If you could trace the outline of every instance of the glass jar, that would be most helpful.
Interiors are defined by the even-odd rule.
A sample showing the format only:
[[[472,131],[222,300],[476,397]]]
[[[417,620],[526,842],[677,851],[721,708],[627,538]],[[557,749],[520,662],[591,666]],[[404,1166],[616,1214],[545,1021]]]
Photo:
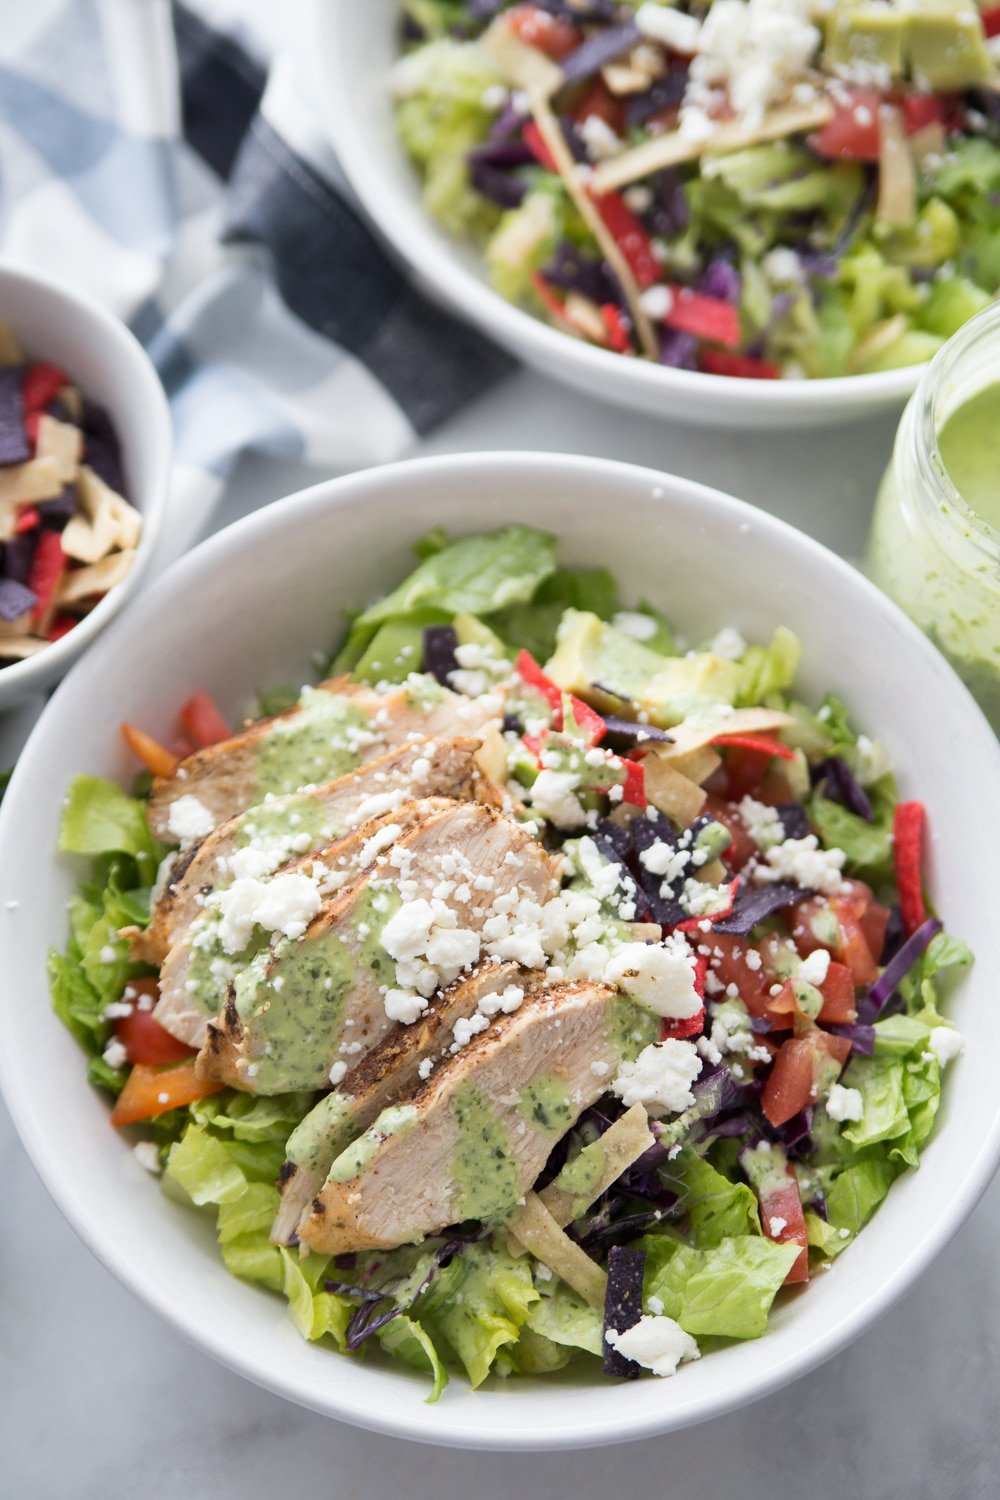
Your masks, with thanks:
[[[996,731],[1000,734],[1000,533],[971,507],[957,489],[942,460],[938,437],[950,416],[989,387],[997,388],[997,427],[980,435],[987,452],[997,453],[997,488],[1000,493],[1000,304],[979,314],[945,345],[929,365],[905,411],[898,430],[892,459],[877,497],[866,562],[868,575],[925,631],[954,666],[980,704]]]

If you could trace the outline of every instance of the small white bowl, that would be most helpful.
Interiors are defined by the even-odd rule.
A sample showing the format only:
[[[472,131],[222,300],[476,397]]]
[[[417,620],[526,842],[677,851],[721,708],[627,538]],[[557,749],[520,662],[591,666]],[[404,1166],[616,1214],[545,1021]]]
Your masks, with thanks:
[[[55,695],[24,752],[0,816],[0,1075],[15,1124],[42,1178],[71,1223],[110,1271],[193,1342],[250,1379],[308,1407],[365,1427],[431,1443],[498,1449],[569,1448],[639,1438],[702,1421],[776,1389],[841,1348],[898,1298],[953,1234],[992,1176],[1000,1148],[994,975],[1000,967],[1000,932],[989,897],[995,881],[992,841],[979,831],[1000,826],[1000,747],[969,695],[943,659],[906,618],[856,571],[786,524],[690,482],[619,464],[564,456],[499,454],[452,457],[391,466],[326,483],[259,511],[198,547],[134,603]],[[457,535],[479,530],[518,520],[558,535],[561,558],[570,564],[605,564],[617,574],[627,602],[651,598],[695,640],[729,622],[759,640],[783,622],[804,640],[803,692],[836,692],[894,755],[904,795],[926,799],[934,837],[930,886],[949,926],[971,942],[978,958],[952,1006],[967,1048],[949,1072],[939,1124],[918,1171],[904,1175],[858,1240],[828,1273],[780,1306],[761,1341],[719,1349],[669,1379],[617,1384],[578,1371],[551,1382],[511,1379],[474,1394],[457,1376],[438,1405],[427,1407],[423,1379],[377,1360],[354,1361],[299,1339],[280,1299],[229,1277],[218,1255],[209,1218],[164,1196],[109,1124],[107,1102],[87,1085],[82,1053],[48,1009],[45,949],[65,943],[66,905],[77,872],[54,853],[62,794],[78,770],[129,779],[115,726],[124,718],[167,737],[178,706],[194,689],[207,688],[233,718],[246,710],[255,689],[310,675],[314,652],[332,645],[344,626],[341,612],[394,585],[412,565],[410,542],[435,524]],[[143,642],[142,670],[136,671],[135,640]]]
[[[0,710],[21,702],[55,683],[113,617],[138,586],[150,560],[159,533],[166,504],[173,433],[166,396],[147,354],[124,324],[89,297],[47,277],[0,260],[0,320],[11,324],[30,359],[58,364],[82,393],[107,409],[120,442],[128,499],[142,514],[143,528],[136,556],[126,578],[112,590],[69,633],[28,659],[0,666]]]
[[[434,293],[512,353],[551,376],[591,396],[668,419],[739,428],[822,426],[900,409],[915,387],[924,366],[837,379],[764,381],[716,376],[674,369],[613,354],[565,334],[502,298],[489,286],[480,254],[440,229],[423,207],[417,174],[398,142],[388,84],[389,71],[398,53],[398,0],[314,0],[316,94],[340,162],[361,202],[387,240]]]

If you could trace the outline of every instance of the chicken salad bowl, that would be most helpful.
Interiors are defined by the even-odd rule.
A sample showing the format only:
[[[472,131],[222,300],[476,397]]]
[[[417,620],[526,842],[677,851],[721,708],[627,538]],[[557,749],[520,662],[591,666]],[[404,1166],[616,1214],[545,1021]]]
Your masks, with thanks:
[[[294,602],[274,583],[267,630],[200,616],[213,648],[209,673],[191,682],[178,636],[152,644],[154,689],[93,707],[101,726],[121,718],[120,746],[95,721],[82,763],[60,765],[57,875],[70,926],[14,895],[5,904],[5,964],[48,959],[54,1008],[73,1038],[32,1007],[74,1088],[98,1138],[46,1176],[73,1220],[118,1273],[222,1358],[289,1395],[356,1421],[434,1440],[524,1446],[608,1440],[691,1421],[777,1382],[839,1343],[905,1284],[981,1185],[995,1155],[995,1105],[984,1091],[978,1153],[957,1179],[947,1160],[953,1090],[976,1111],[976,983],[989,943],[980,916],[947,886],[954,793],[923,779],[935,758],[820,641],[824,631],[784,565],[791,553],[837,604],[915,663],[976,737],[976,710],[927,646],[857,577],[785,527],[691,485],[589,460],[484,457],[409,465],[310,491],[279,506],[298,581]],[[198,591],[198,561],[224,548],[257,599],[270,516],[243,523],[180,568],[180,619]],[[642,565],[613,539],[611,496],[657,539],[659,562]],[[143,1197],[174,1247],[160,1266],[124,1229]],[[110,1169],[119,1188],[99,1200],[120,1224],[113,1254],[85,1187]],[[43,1155],[21,1078],[7,1058],[4,1079],[30,1148]],[[952,1212],[929,1219],[925,1182],[950,1170]],[[475,494],[504,494],[504,526],[480,530]],[[759,553],[760,587],[746,586],[732,559]],[[18,772],[0,840],[18,837]]]

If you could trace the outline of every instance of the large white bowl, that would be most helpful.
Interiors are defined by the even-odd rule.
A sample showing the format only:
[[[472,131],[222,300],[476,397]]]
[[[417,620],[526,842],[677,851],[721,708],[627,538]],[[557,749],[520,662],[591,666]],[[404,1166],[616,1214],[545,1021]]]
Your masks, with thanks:
[[[314,0],[316,91],[335,149],[354,190],[384,236],[434,293],[527,363],[589,395],[666,418],[735,427],[806,427],[842,422],[901,407],[915,387],[923,367],[815,381],[760,381],[705,375],[618,356],[564,334],[500,297],[488,284],[480,255],[443,231],[422,207],[418,177],[402,150],[395,129],[388,84],[389,70],[398,52],[398,0]]]
[[[70,632],[30,658],[0,666],[0,709],[8,708],[44,690],[61,677],[137,588],[152,557],[166,506],[172,443],[171,421],[165,392],[146,353],[127,327],[90,297],[58,281],[7,262],[0,262],[0,321],[10,322],[30,358],[59,365],[83,394],[107,408],[120,443],[128,498],[143,516],[143,531],[130,571]]]
[[[845,563],[779,521],[689,482],[622,465],[570,457],[507,454],[451,457],[388,467],[318,486],[258,512],[202,545],[155,584],[92,650],[54,697],[22,756],[0,818],[0,1074],[13,1117],[39,1172],[69,1220],[110,1271],[191,1340],[245,1376],[300,1403],[359,1425],[436,1443],[506,1449],[572,1447],[638,1438],[706,1419],[781,1386],[841,1347],[894,1301],[941,1248],[975,1203],[995,1168],[1000,1147],[995,975],[1000,965],[1000,933],[992,909],[994,843],[981,831],[1000,826],[1000,748],[953,671],[899,611]],[[400,1369],[303,1343],[279,1300],[226,1274],[204,1217],[164,1197],[108,1123],[107,1103],[86,1084],[80,1050],[48,1010],[45,948],[62,943],[75,871],[54,852],[62,793],[77,770],[128,777],[115,726],[122,717],[169,736],[176,707],[195,688],[206,688],[234,716],[245,710],[256,688],[309,674],[314,651],[334,643],[344,606],[359,604],[398,581],[411,564],[409,542],[435,524],[457,534],[481,529],[484,521],[533,523],[558,535],[563,560],[614,568],[630,602],[650,597],[695,640],[728,622],[761,639],[782,622],[802,634],[804,688],[811,696],[834,690],[885,740],[899,765],[903,792],[927,799],[934,835],[932,887],[945,919],[974,945],[978,961],[953,1007],[968,1047],[950,1072],[939,1126],[918,1172],[908,1173],[842,1261],[780,1310],[762,1341],[718,1350],[670,1380],[614,1384],[578,1375],[549,1383],[512,1380],[474,1394],[456,1377],[438,1406],[426,1407],[424,1381]]]

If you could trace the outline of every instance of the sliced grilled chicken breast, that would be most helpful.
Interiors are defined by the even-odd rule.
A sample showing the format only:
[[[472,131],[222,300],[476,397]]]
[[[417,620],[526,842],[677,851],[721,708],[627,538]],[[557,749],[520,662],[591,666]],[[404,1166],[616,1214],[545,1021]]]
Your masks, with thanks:
[[[414,993],[397,989],[404,955],[399,943],[394,957],[386,950],[381,937],[398,914],[407,924],[437,901],[444,928],[432,933],[434,952],[417,945],[407,959],[429,997],[436,985],[448,984],[479,958],[478,936],[500,897],[516,892],[545,903],[557,888],[560,864],[518,824],[483,805],[465,802],[431,818],[396,843],[349,892],[326,903],[298,940],[283,939],[273,948],[253,958],[235,980],[222,1015],[212,1024],[198,1060],[199,1077],[217,1079],[250,1092],[266,1094],[325,1087],[334,1064],[364,1055],[404,1014],[388,1014],[389,992],[405,1007]]]
[[[257,953],[276,940],[260,927],[249,933],[247,947],[230,956],[221,942],[218,910],[208,909],[173,943],[161,967],[159,982],[160,997],[153,1015],[163,1027],[190,1046],[200,1048],[207,1039],[208,1025],[224,1003],[231,978]],[[315,879],[324,895],[342,893],[375,861],[380,852],[427,819],[454,805],[442,797],[407,802],[392,812],[368,821],[352,834],[286,864],[275,874],[263,877],[265,885],[286,874],[304,873]]]
[[[147,811],[153,835],[168,842],[176,841],[174,805],[185,798],[186,823],[193,814],[215,826],[266,799],[326,783],[412,739],[471,734],[498,716],[498,696],[470,699],[440,686],[431,678],[421,677],[406,685],[383,692],[340,678],[305,691],[300,703],[283,715],[250,724],[238,734],[183,759],[170,776],[155,780]]]
[[[310,853],[342,836],[368,818],[388,811],[410,798],[440,796],[464,801],[484,794],[486,786],[475,760],[480,741],[471,737],[419,741],[386,753],[370,763],[312,790],[287,794],[235,815],[177,856],[154,906],[148,928],[126,928],[134,960],[161,965],[174,940],[197,918],[209,894],[230,884],[235,875],[230,862],[240,850],[251,845],[267,854],[272,869],[278,869],[297,854]]]
[[[658,1035],[658,1020],[610,988],[583,981],[546,986],[528,993],[519,1010],[503,1016],[435,1070],[411,1097],[388,1107],[336,1160],[298,1231],[303,1243],[326,1254],[409,1244],[467,1218],[495,1222],[505,1219],[536,1180],[554,1143],[604,1091],[623,1057],[632,1057]]]
[[[457,1042],[454,1028],[459,1021],[471,1018],[485,1001],[484,1012],[493,1000],[511,1007],[518,1005],[530,976],[515,963],[487,963],[433,999],[426,1013],[411,1025],[398,1024],[348,1072],[334,1092],[323,1097],[292,1134],[287,1145],[288,1158],[278,1179],[282,1202],[270,1236],[275,1243],[294,1242],[300,1221],[322,1184],[333,1161],[348,1144],[370,1126],[384,1107],[415,1089]]]

